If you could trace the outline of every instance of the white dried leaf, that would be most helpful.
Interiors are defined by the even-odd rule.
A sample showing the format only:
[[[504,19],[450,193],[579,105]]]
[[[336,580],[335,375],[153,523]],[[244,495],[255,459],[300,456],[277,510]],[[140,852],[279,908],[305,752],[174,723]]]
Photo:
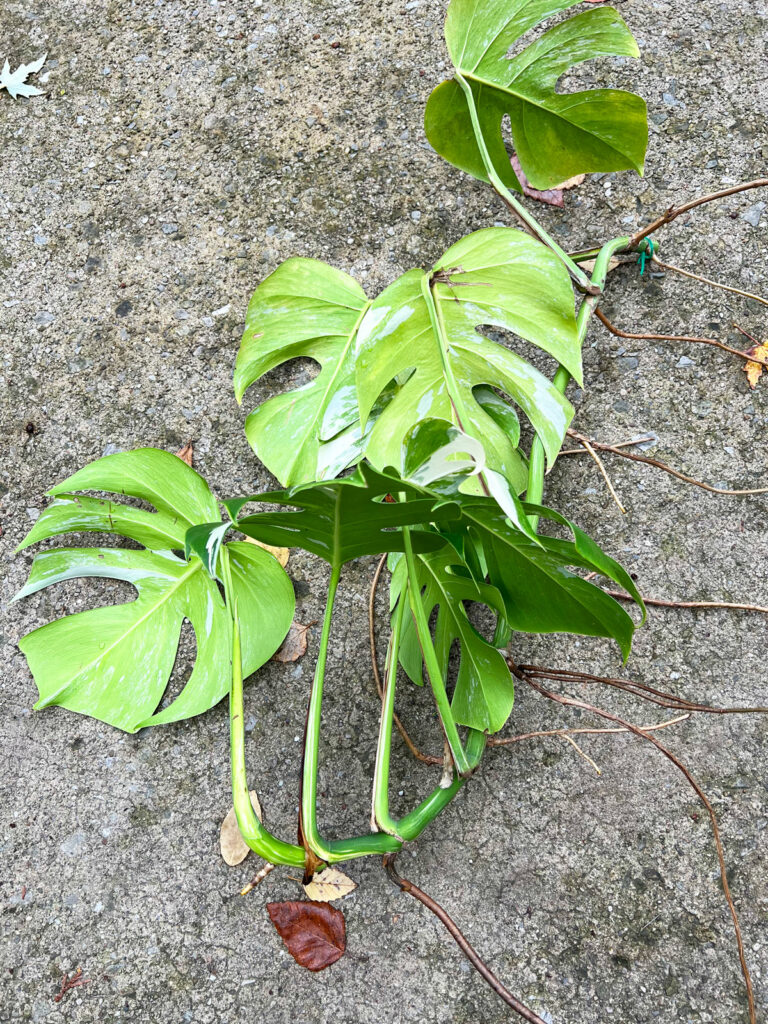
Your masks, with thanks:
[[[0,74],[0,89],[5,88],[11,97],[16,99],[20,96],[27,97],[38,95],[42,95],[42,90],[25,83],[29,75],[38,73],[44,65],[47,55],[45,54],[37,60],[27,65],[22,64],[15,71],[11,73],[8,59],[6,59]]]
[[[312,880],[303,887],[309,899],[321,902],[328,902],[342,898],[349,894],[357,888],[357,884],[337,868],[333,867],[327,867],[321,872],[314,874]]]
[[[222,857],[227,865],[234,866],[242,862],[249,854],[250,850],[241,835],[238,825],[234,807],[232,807],[223,821],[220,832],[220,848]],[[260,821],[262,820],[262,812],[256,792],[251,790],[250,795],[252,805],[256,814]]]

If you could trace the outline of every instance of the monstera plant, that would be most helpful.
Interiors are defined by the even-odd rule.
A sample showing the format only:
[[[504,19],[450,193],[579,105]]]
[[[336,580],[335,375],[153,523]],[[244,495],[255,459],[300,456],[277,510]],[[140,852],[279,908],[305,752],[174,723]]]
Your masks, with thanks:
[[[612,8],[593,8],[560,21],[510,56],[520,39],[542,21],[575,5],[575,0],[450,0],[445,31],[454,76],[436,87],[426,107],[426,135],[436,151],[461,170],[492,185],[528,228],[490,227],[458,240],[432,267],[411,269],[371,299],[351,276],[314,259],[290,258],[260,283],[250,303],[233,379],[238,402],[265,373],[294,359],[311,359],[320,370],[308,384],[270,396],[244,421],[248,441],[283,489],[220,501],[196,472],[172,454],[149,448],[104,457],[59,484],[22,548],[65,534],[95,533],[133,541],[135,546],[52,547],[37,555],[22,596],[75,577],[102,577],[132,584],[136,599],[64,617],[29,634],[20,642],[40,692],[37,708],[59,705],[129,732],[203,713],[229,694],[234,807],[247,846],[271,863],[299,866],[310,876],[339,861],[374,854],[393,856],[442,812],[479,764],[489,737],[503,727],[513,710],[516,668],[505,651],[514,633],[572,633],[610,639],[627,659],[636,622],[597,582],[610,579],[643,609],[631,576],[574,525],[542,504],[544,472],[554,465],[575,411],[564,393],[571,378],[583,386],[581,346],[605,285],[609,261],[617,253],[648,250],[647,239],[615,238],[591,253],[591,276],[553,241],[518,199],[522,187],[510,161],[510,141],[529,183],[545,189],[584,171],[642,170],[647,138],[645,103],[633,94],[608,88],[559,93],[557,82],[574,65],[593,58],[638,56],[637,46],[620,16]],[[321,711],[335,595],[342,570],[354,558],[388,555],[391,620],[373,784],[373,826],[350,838],[326,838],[319,833],[316,809]],[[269,551],[268,545],[303,549],[330,565],[330,580],[305,728],[297,844],[271,835],[252,807],[246,775],[242,684],[279,648],[293,620],[294,598],[289,576]],[[447,749],[442,780],[410,813],[395,821],[388,806],[395,691],[399,665],[415,684],[428,684]],[[194,667],[176,699],[162,702],[185,619],[198,642]],[[529,360],[536,350],[554,358],[558,369],[551,380]],[[527,1020],[542,1021],[497,983],[497,990]],[[496,622],[492,640],[477,626],[478,605]],[[537,531],[542,516],[553,526],[544,536]]]

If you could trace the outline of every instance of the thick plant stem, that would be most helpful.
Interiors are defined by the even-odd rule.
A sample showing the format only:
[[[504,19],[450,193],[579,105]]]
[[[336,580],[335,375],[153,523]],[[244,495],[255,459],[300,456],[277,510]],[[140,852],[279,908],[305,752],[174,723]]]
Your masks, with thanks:
[[[390,835],[374,834],[337,841],[326,841],[320,835],[317,824],[317,791],[319,756],[319,744],[324,680],[334,603],[340,575],[340,567],[334,566],[332,570],[320,641],[320,646],[310,698],[305,739],[301,802],[301,823],[303,836],[313,854],[326,864],[368,855],[395,851],[403,845]],[[302,849],[302,867],[305,853]]]
[[[609,241],[600,250],[596,258],[591,281],[599,287],[599,294],[590,294],[583,301],[578,313],[577,324],[579,347],[583,345],[590,320],[596,308],[606,280],[610,259],[616,252],[626,249],[630,241],[629,237],[621,237]],[[526,501],[537,505],[542,503],[546,458],[544,448],[538,436],[532,441],[529,463],[528,486],[526,493]],[[560,365],[553,379],[553,384],[563,395],[571,378],[570,372]],[[531,516],[531,525],[536,530],[538,523],[538,516]]]
[[[416,566],[408,528],[403,528],[404,542],[408,579],[409,600],[426,669],[445,736],[449,744],[458,773],[463,776],[473,771],[462,745],[455,722],[453,718],[442,672],[434,646],[427,619],[420,596],[420,588],[416,572]]]
[[[236,610],[230,606],[232,613],[232,678],[230,694],[230,737],[233,802],[240,832],[247,845],[256,853],[270,863],[304,867],[305,853],[303,848],[277,839],[260,822],[251,804],[246,771],[242,665],[239,626]],[[229,588],[227,596],[232,594]]]
[[[565,252],[507,188],[499,176],[491,160],[482,132],[473,93],[470,85],[457,69],[454,76],[465,96],[478,148],[490,183],[503,200],[508,204],[519,219],[532,231],[535,236],[553,252],[564,265],[575,282],[588,294],[599,294],[600,288],[595,286],[594,279],[590,281],[586,274]]]
[[[389,772],[397,670],[400,644],[406,601],[403,593],[395,611],[385,672],[381,719],[374,780],[372,825],[402,841],[415,839],[455,796],[466,780],[457,773],[448,787],[439,786],[411,812],[399,821],[391,817],[389,805]],[[477,730],[470,730],[465,753],[471,770],[479,764],[486,744],[485,734]]]

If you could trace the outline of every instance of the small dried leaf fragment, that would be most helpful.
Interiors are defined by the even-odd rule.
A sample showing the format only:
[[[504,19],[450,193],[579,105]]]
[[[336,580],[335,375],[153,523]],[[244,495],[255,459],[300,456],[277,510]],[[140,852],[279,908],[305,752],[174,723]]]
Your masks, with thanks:
[[[270,545],[249,537],[245,537],[246,541],[260,547],[273,555],[284,569],[289,559],[289,549],[284,547],[278,547]]]
[[[299,965],[311,971],[321,971],[334,963],[344,954],[346,947],[345,922],[342,912],[325,902],[307,901],[289,901],[278,903],[267,903],[267,910],[271,920],[289,952]]]
[[[596,262],[593,258],[592,260],[585,260],[580,262],[580,267],[586,272],[590,274],[594,271],[595,263]],[[609,273],[618,267],[622,265],[622,261],[612,256],[609,260],[607,271]]]
[[[748,361],[744,367],[750,388],[754,390],[765,368],[761,362]],[[747,350],[748,354],[755,357],[760,360],[768,362],[768,343],[762,343],[762,344],[754,346]]]
[[[294,620],[283,643],[277,652],[273,656],[271,660],[282,663],[288,663],[295,662],[307,652],[307,632],[314,622],[304,625]]]
[[[220,848],[222,857],[227,865],[234,866],[242,862],[250,854],[250,849],[243,839],[238,826],[234,807],[232,807],[224,819],[220,831]],[[262,812],[256,792],[251,790],[250,795],[252,805],[258,818],[262,821]]]
[[[194,454],[192,442],[187,442],[176,454],[183,462],[191,468],[193,468],[193,456]]]
[[[357,888],[357,884],[340,870],[334,867],[327,867],[323,871],[314,874],[312,880],[303,887],[308,898],[314,901],[327,902],[340,899],[349,894]]]
[[[568,179],[554,188],[546,190],[539,190],[531,187],[515,153],[511,155],[510,161],[522,188],[524,195],[544,204],[560,207],[564,207],[563,192],[579,185],[585,180],[585,174],[580,174]]]

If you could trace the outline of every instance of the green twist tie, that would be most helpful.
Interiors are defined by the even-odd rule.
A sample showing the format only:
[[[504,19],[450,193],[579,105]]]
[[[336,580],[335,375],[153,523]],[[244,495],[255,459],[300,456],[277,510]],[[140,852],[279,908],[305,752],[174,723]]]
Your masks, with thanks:
[[[645,240],[647,243],[647,247],[643,249],[639,255],[638,260],[640,264],[640,274],[643,275],[645,270],[646,262],[652,260],[654,253],[656,250],[656,244],[650,237]]]

